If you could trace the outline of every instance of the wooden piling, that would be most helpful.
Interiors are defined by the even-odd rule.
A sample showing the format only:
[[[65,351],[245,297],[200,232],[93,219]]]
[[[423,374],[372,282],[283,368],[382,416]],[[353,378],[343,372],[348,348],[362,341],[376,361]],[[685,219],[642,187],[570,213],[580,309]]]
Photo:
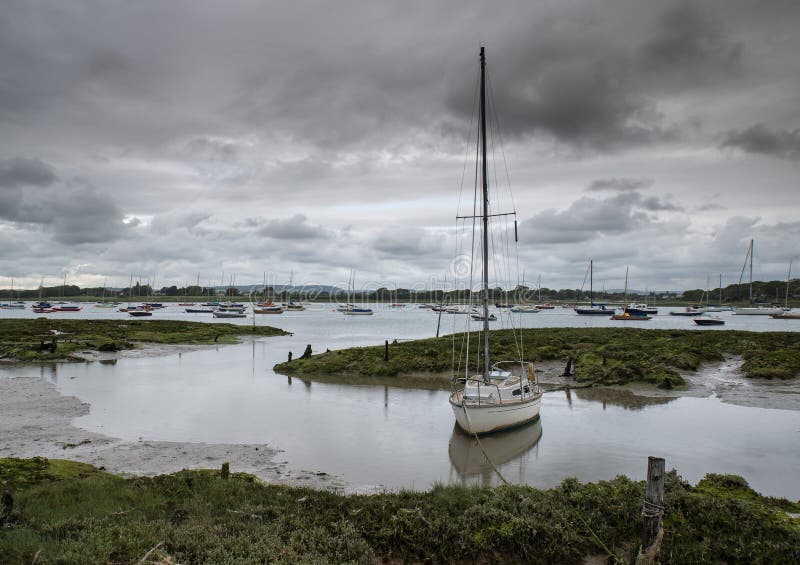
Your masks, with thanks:
[[[229,477],[230,471],[229,464],[228,462],[224,462],[221,467],[221,478],[226,481]]]
[[[568,359],[562,376],[568,377],[572,375],[573,358],[569,357]]]
[[[385,342],[384,361],[387,362],[389,361],[389,343],[387,339]]]
[[[14,503],[13,498],[10,492],[4,491],[0,499],[0,527],[4,526],[6,523],[10,522]]]
[[[648,460],[647,482],[644,502],[642,510],[643,525],[642,536],[642,544],[636,561],[636,565],[643,565],[655,563],[658,557],[663,536],[662,519],[664,511],[663,501],[664,491],[665,459],[651,456]]]
[[[300,358],[303,359],[307,359],[311,357],[312,355],[312,349],[310,344],[309,343],[306,347],[304,352]]]

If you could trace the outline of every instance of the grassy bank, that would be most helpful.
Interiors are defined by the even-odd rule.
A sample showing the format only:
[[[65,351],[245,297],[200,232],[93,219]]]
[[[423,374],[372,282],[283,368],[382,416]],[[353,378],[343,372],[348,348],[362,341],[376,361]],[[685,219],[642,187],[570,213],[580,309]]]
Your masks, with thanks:
[[[549,491],[520,486],[495,487],[437,487],[429,491],[346,496],[326,491],[264,484],[246,475],[233,474],[225,481],[218,471],[187,471],[151,478],[124,478],[101,472],[88,465],[37,458],[32,460],[0,459],[0,488],[13,494],[13,511],[0,530],[0,563],[98,563],[102,562],[135,563],[154,547],[147,562],[170,563],[241,562],[264,563],[382,562],[577,563],[587,556],[612,554],[623,562],[632,562],[639,543],[644,484],[621,477],[605,482],[582,484],[571,478]],[[670,471],[665,484],[663,563],[684,563],[697,561],[795,563],[800,559],[800,521],[788,514],[800,512],[800,504],[758,495],[739,476],[709,475],[694,488]]]
[[[266,336],[285,335],[284,331],[274,327],[161,320],[64,320],[39,318],[35,319],[0,319],[0,360],[35,361],[72,360],[77,352],[91,350],[111,352],[134,348],[143,343],[172,344],[193,344],[234,343],[238,336],[247,335]]]
[[[697,331],[693,330],[648,330],[632,328],[547,328],[522,330],[520,334],[525,358],[532,361],[573,360],[574,377],[581,383],[611,384],[648,383],[664,388],[681,387],[684,383],[679,370],[696,370],[704,363],[722,361],[726,355],[738,355],[744,357],[743,370],[748,377],[789,379],[800,375],[800,332]],[[358,377],[376,377],[393,378],[401,387],[404,382],[413,387],[419,375],[441,375],[437,381],[444,387],[448,386],[453,354],[453,341],[451,337],[389,344],[389,361],[384,360],[384,346],[355,348],[333,351],[276,365],[275,369],[278,373],[314,378],[345,374],[351,381]],[[517,357],[514,335],[510,330],[491,331],[491,348],[495,359],[512,359]],[[460,336],[454,346],[460,348]],[[473,358],[470,363],[475,366],[477,359]]]

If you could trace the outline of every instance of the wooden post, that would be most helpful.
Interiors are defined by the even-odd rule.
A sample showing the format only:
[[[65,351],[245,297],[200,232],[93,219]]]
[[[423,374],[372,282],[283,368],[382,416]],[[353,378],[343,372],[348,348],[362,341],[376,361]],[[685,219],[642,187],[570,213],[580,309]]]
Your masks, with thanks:
[[[7,523],[10,522],[13,508],[13,498],[10,492],[4,491],[0,500],[0,528]]]
[[[307,344],[306,348],[303,354],[302,353],[301,359],[306,359],[311,357],[312,355],[312,349],[310,344]]]
[[[562,376],[568,377],[572,375],[573,358],[569,357]]]
[[[292,353],[291,350],[288,354],[288,358],[287,362],[291,362],[292,360]]]
[[[651,456],[648,460],[647,482],[644,502],[642,510],[643,523],[642,538],[642,543],[636,563],[642,565],[654,563],[660,551],[661,542],[663,538],[662,519],[664,511],[663,500],[664,491],[665,459]]]
[[[387,362],[389,361],[389,343],[387,339],[385,342],[385,344],[384,361]]]
[[[221,478],[226,481],[229,477],[230,472],[229,468],[229,464],[230,463],[226,462],[222,464],[221,469]]]

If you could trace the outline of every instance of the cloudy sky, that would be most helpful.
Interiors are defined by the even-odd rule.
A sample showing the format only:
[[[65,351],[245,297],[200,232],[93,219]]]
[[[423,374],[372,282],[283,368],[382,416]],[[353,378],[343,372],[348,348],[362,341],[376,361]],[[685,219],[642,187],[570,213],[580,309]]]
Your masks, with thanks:
[[[790,0],[653,1],[630,0],[321,2],[175,1],[4,1],[0,16],[0,286],[59,284],[63,277],[78,285],[126,285],[130,275],[154,278],[157,285],[218,282],[235,274],[237,283],[259,283],[265,270],[277,282],[325,283],[345,285],[351,268],[357,271],[357,284],[418,286],[442,279],[457,255],[456,226],[481,44],[486,46],[493,99],[507,167],[519,222],[519,261],[528,281],[556,289],[581,287],[589,257],[596,261],[596,286],[621,287],[626,265],[635,288],[672,289],[704,287],[707,276],[737,282],[750,238],[756,239],[755,276],[759,279],[785,279],[790,258],[800,256],[800,3]]]

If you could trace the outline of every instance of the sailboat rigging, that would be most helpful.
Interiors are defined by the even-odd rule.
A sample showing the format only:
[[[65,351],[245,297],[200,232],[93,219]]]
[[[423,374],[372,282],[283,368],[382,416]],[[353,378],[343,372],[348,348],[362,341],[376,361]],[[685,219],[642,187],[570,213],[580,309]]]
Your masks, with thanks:
[[[749,299],[750,307],[736,307],[733,313],[736,315],[767,315],[780,314],[783,312],[781,308],[772,308],[761,306],[753,306],[753,267],[754,245],[754,240],[751,238],[745,261],[745,266],[749,257]],[[744,266],[740,278],[740,285],[744,270]]]
[[[606,316],[614,314],[614,309],[608,308],[603,304],[595,304],[593,300],[593,260],[590,259],[589,266],[589,270],[590,292],[589,291],[590,304],[590,308],[574,308],[575,312],[580,315],[606,315]]]
[[[482,243],[481,309],[482,327],[482,358],[478,362],[477,374],[470,369],[469,362],[465,363],[463,376],[458,370],[454,375],[454,389],[449,399],[458,427],[470,434],[481,434],[497,432],[517,427],[536,420],[539,416],[542,392],[538,385],[533,364],[522,359],[521,350],[518,360],[492,363],[490,351],[489,318],[489,195],[487,165],[486,114],[486,67],[485,50],[481,46],[480,57],[479,152],[481,191],[481,214],[471,218],[480,220]],[[473,220],[473,235],[476,228]]]

